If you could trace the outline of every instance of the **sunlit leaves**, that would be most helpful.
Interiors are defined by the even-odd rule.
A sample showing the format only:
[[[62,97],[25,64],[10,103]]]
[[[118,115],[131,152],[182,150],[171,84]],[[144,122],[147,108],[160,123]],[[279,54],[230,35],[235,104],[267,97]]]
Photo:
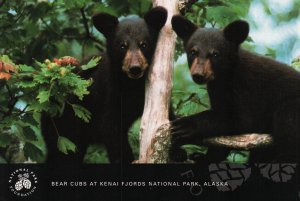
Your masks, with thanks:
[[[41,140],[39,124],[40,113],[44,112],[53,117],[61,115],[66,104],[70,104],[74,111],[74,115],[86,122],[91,119],[91,113],[86,109],[79,105],[70,103],[73,101],[78,102],[78,100],[82,100],[85,95],[89,94],[88,88],[92,82],[91,80],[86,80],[79,76],[80,72],[97,66],[101,58],[94,58],[83,67],[79,66],[77,60],[72,57],[63,57],[54,61],[48,59],[43,62],[35,61],[35,65],[31,66],[27,65],[15,65],[7,55],[0,56],[0,61],[2,70],[7,70],[6,64],[10,64],[7,72],[12,76],[4,82],[0,87],[1,96],[0,99],[0,147],[7,148],[13,144],[18,144],[23,145],[24,156],[28,159],[38,162],[42,162],[45,154],[44,146]],[[60,137],[58,143],[59,150],[65,153],[70,152],[75,152],[76,146],[71,141],[64,137]]]
[[[292,61],[292,67],[299,71],[300,71],[300,55]]]
[[[86,64],[81,66],[82,70],[88,70],[88,69],[96,67],[96,66],[99,62],[101,58],[102,57],[96,57],[91,60]]]

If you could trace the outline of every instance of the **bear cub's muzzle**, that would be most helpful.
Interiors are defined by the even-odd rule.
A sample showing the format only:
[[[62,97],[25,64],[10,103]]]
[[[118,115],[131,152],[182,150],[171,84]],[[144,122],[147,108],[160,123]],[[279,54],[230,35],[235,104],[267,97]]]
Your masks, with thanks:
[[[146,59],[140,49],[135,49],[137,50],[128,50],[126,53],[123,64],[122,68],[123,72],[125,72],[129,78],[134,79],[138,79],[142,77],[143,77],[144,74],[149,65]]]

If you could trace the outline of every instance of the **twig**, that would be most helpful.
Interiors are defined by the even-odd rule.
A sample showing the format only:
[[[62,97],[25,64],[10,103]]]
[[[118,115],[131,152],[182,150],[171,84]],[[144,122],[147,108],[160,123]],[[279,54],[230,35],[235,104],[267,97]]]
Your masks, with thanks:
[[[24,9],[20,14],[19,16],[18,14],[18,16],[14,22],[2,27],[0,27],[0,30],[4,30],[2,32],[3,34],[5,30],[11,27],[17,23],[23,16],[24,12],[25,13]]]
[[[85,26],[85,30],[88,31],[86,35],[84,36],[74,36],[62,35],[55,30],[50,26],[47,24],[43,18],[40,18],[42,22],[48,30],[55,34],[56,35],[61,39],[65,39],[69,40],[73,39],[77,40],[84,41],[88,39],[89,39],[101,45],[102,46],[103,46],[103,42],[100,40],[99,40],[90,34],[89,30],[90,29],[86,28],[87,22],[84,22]]]
[[[87,19],[84,11],[84,7],[83,6],[80,10],[82,16],[84,28],[85,28],[87,37],[88,39],[90,36],[90,32]]]
[[[55,123],[53,119],[53,118],[50,117],[52,123],[56,132],[56,133],[58,136],[59,138],[60,135],[57,128]]]
[[[24,114],[29,106],[30,105],[26,105],[22,110],[21,109],[18,115]]]
[[[215,26],[217,22],[215,21],[211,21],[210,23],[213,29],[214,27],[215,29]]]
[[[82,17],[84,27],[86,31],[86,39],[89,39],[101,45],[102,46],[103,46],[103,42],[100,40],[99,40],[92,35],[89,29],[88,21],[85,14],[84,8],[83,6],[80,10]]]
[[[14,98],[9,87],[7,83],[5,83],[5,86],[8,93],[11,99],[13,99]]]

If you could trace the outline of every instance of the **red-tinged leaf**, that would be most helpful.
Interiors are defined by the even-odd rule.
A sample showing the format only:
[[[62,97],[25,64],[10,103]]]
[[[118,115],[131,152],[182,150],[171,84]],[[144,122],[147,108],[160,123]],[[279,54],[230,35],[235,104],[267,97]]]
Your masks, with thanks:
[[[0,80],[3,79],[9,80],[11,76],[10,74],[2,72],[0,72]]]

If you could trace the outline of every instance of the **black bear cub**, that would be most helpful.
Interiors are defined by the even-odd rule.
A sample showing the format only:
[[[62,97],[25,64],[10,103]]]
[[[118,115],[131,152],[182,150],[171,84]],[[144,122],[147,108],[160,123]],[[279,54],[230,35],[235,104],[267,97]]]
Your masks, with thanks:
[[[299,161],[300,155],[300,73],[288,66],[266,57],[258,55],[242,49],[238,46],[247,38],[249,31],[249,26],[247,22],[240,20],[235,21],[226,26],[223,30],[212,28],[199,28],[194,24],[180,16],[175,16],[171,19],[173,28],[177,34],[184,42],[184,47],[187,54],[190,72],[194,82],[198,84],[207,84],[208,92],[211,104],[211,109],[191,116],[180,118],[171,122],[172,126],[172,135],[174,142],[174,150],[182,144],[201,143],[203,139],[216,136],[225,135],[233,135],[245,133],[268,133],[272,135],[273,139],[272,146],[252,152],[250,156],[251,161],[262,161],[294,162]]]
[[[146,74],[154,53],[159,33],[166,21],[167,17],[167,11],[162,7],[156,7],[151,10],[141,19],[130,18],[119,22],[118,18],[104,13],[97,14],[93,18],[93,25],[107,38],[107,51],[103,56],[96,70],[88,75],[83,75],[84,77],[93,79],[93,83],[90,89],[90,93],[80,104],[88,109],[92,114],[92,119],[90,123],[85,123],[75,117],[71,107],[70,108],[67,104],[61,117],[50,118],[47,114],[42,116],[42,130],[48,149],[47,163],[81,163],[85,154],[86,150],[88,144],[96,143],[100,143],[104,144],[107,150],[109,159],[111,163],[120,163],[118,162],[131,163],[134,159],[132,150],[128,142],[128,131],[133,122],[142,115],[144,103],[144,85]],[[66,155],[60,152],[57,147],[58,134],[67,137],[77,145],[77,153]]]

